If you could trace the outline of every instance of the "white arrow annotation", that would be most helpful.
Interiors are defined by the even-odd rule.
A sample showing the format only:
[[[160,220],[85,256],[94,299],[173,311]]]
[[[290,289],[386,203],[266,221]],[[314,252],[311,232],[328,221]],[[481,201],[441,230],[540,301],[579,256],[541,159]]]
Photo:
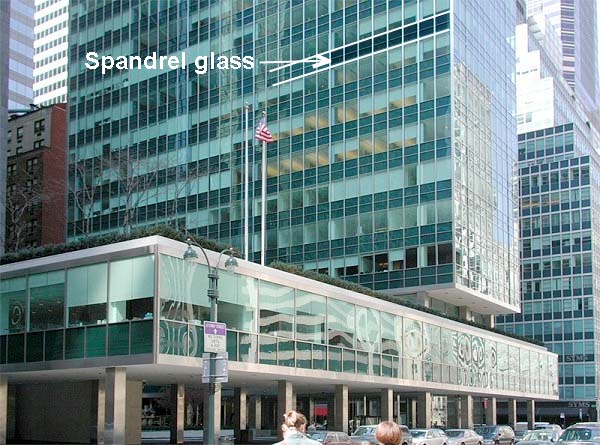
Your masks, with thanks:
[[[262,61],[258,63],[263,64],[274,64],[281,65],[270,69],[269,72],[275,72],[280,70],[294,65],[300,63],[312,63],[312,67],[315,69],[328,65],[331,63],[330,59],[319,54],[314,55],[300,60],[284,61]]]

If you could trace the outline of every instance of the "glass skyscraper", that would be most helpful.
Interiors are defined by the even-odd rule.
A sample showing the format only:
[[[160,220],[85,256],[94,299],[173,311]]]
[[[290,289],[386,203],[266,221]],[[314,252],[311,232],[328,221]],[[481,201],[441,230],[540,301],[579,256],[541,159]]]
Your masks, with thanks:
[[[559,355],[560,402],[541,403],[537,412],[543,419],[561,423],[560,414],[565,415],[564,420],[569,423],[580,420],[595,420],[597,414],[589,408],[596,408],[599,344],[597,340],[599,331],[598,300],[595,296],[598,288],[597,261],[599,250],[598,201],[599,197],[598,160],[594,150],[582,148],[583,138],[572,123],[519,134],[519,163],[522,281],[523,314],[498,316],[499,327],[507,331],[535,338],[545,342],[548,348]]]
[[[182,2],[125,0],[96,2],[74,0],[70,7],[69,128],[70,167],[69,238],[164,222],[239,247],[243,245],[243,193],[244,102],[251,103],[250,135],[263,110],[276,141],[267,147],[267,262],[283,260],[393,294],[413,294],[418,301],[458,314],[463,306],[480,315],[513,312],[519,308],[515,205],[512,177],[516,161],[514,3],[436,0],[355,1],[351,0]],[[198,55],[254,56],[254,70],[213,70],[198,76],[193,69],[164,71],[112,71],[104,75],[84,68],[85,54],[91,50],[107,56],[188,53],[188,64]],[[260,259],[260,145],[251,142],[250,259]],[[271,73],[259,61],[296,60],[317,54],[330,58],[331,65],[318,68],[300,64]]]

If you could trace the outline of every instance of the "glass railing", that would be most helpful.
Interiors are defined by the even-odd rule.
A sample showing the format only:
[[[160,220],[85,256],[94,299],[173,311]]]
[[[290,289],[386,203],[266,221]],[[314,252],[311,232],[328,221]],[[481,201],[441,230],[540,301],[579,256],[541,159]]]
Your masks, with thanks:
[[[557,394],[556,386],[546,379],[524,379],[515,372],[490,371],[485,369],[472,369],[456,365],[452,365],[375,352],[369,352],[329,345],[313,343],[268,335],[250,333],[233,330],[227,330],[227,350],[229,360],[241,362],[348,373],[354,374],[404,379],[419,382],[431,382],[493,389],[518,391],[542,394]],[[201,357],[203,353],[203,326],[180,322],[161,320],[160,352],[164,354]]]
[[[153,353],[153,320],[138,320],[119,323],[94,325],[4,335],[0,336],[0,364],[24,363],[45,361],[79,359]]]

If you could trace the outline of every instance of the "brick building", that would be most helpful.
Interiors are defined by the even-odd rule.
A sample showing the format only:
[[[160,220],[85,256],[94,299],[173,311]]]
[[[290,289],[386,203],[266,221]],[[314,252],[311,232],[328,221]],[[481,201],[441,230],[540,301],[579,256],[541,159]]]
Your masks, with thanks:
[[[66,133],[67,117],[65,103],[37,109],[22,115],[11,117],[8,124],[8,135],[6,207],[6,251],[10,252],[24,248],[47,244],[62,243],[65,239],[66,201],[66,166],[67,158]]]

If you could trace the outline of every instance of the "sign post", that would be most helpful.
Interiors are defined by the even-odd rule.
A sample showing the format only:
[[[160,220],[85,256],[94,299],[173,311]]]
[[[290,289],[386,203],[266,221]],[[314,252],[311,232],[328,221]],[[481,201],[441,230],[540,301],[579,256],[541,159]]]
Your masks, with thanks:
[[[211,322],[207,321],[204,324],[204,352],[208,352],[219,353],[226,352],[226,323]]]

